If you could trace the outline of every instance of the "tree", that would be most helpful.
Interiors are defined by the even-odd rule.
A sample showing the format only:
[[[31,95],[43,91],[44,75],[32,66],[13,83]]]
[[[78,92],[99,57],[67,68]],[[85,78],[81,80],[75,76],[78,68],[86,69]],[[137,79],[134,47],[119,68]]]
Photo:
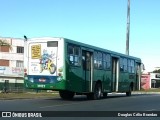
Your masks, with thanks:
[[[8,41],[0,39],[0,47],[3,46],[8,46],[11,51],[12,49],[12,47],[10,43],[8,43]]]
[[[160,73],[160,69],[157,69],[152,72],[154,73]]]

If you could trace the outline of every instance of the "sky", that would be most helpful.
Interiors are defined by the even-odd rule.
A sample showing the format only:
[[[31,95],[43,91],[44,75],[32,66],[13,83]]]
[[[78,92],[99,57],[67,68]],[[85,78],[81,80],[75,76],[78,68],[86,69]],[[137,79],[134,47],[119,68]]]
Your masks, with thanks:
[[[127,9],[127,0],[0,0],[0,37],[5,37],[22,38],[25,34],[28,38],[41,37],[62,37],[71,39],[77,41],[96,46],[110,50],[125,54],[126,47]],[[160,52],[159,48],[160,44],[160,6],[160,0],[131,0],[130,7],[130,42],[129,55],[134,56],[141,58],[145,66],[146,72],[154,71],[155,67],[160,67]]]

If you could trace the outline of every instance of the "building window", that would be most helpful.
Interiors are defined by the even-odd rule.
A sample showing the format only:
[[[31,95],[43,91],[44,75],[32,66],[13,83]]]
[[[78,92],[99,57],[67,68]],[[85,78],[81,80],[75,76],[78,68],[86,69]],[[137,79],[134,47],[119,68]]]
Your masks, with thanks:
[[[24,53],[24,47],[17,46],[17,53]]]
[[[23,67],[23,61],[16,61],[16,67]]]
[[[6,60],[0,59],[0,66],[9,66],[9,60]]]

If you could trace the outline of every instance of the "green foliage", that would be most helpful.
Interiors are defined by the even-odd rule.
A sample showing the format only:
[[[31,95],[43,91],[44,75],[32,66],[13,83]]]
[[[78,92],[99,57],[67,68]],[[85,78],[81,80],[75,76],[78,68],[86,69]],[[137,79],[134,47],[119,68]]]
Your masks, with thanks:
[[[160,69],[156,70],[154,70],[153,73],[160,73]]]

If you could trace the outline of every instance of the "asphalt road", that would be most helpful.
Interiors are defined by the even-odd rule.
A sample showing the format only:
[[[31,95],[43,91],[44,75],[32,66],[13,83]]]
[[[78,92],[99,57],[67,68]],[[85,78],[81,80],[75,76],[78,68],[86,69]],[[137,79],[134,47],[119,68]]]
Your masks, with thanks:
[[[69,101],[65,101],[61,99],[58,97],[54,98],[26,99],[4,100],[0,100],[0,111],[88,111],[117,111],[121,113],[123,110],[126,113],[130,111],[136,111],[149,112],[160,111],[160,94],[150,94],[146,95],[140,94],[135,94],[129,97],[126,97],[125,94],[112,94],[114,95],[109,95],[108,98],[99,100],[88,100],[87,101],[86,96],[76,96],[73,100]],[[109,119],[109,117],[104,118],[102,117],[101,117],[97,119]],[[153,117],[152,120],[157,119],[159,119],[160,118]],[[141,118],[143,117],[136,117],[136,119],[143,119]],[[123,119],[127,117],[121,117],[118,119]],[[78,119],[83,119],[83,114],[82,112],[82,117]],[[114,116],[113,120],[118,118]],[[71,112],[67,114],[75,114]],[[96,115],[94,113],[94,112],[92,114]],[[144,119],[147,119],[145,118],[147,117],[143,118]],[[73,116],[72,119],[74,119]],[[148,118],[151,119],[151,118],[152,117]],[[68,119],[71,120],[71,119],[72,118]]]

